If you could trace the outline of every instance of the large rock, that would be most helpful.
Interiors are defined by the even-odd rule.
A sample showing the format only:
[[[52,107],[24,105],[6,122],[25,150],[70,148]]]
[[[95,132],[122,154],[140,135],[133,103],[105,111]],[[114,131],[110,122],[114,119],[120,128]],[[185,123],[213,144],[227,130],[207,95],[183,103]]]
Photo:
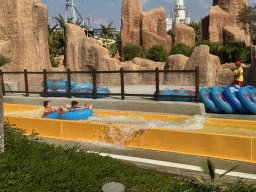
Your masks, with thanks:
[[[87,37],[86,36],[82,28],[76,25],[68,23],[65,23],[65,27],[66,45],[65,59],[66,67],[73,71],[91,71],[93,68],[99,71],[114,71],[119,69],[118,65],[120,64],[118,59],[111,58],[108,50],[102,46],[100,42],[93,38]],[[97,80],[98,86],[117,84],[119,80],[115,77],[120,75],[116,74],[117,75],[109,74],[101,74],[103,73],[97,75]],[[74,80],[76,77],[78,82],[92,82],[92,78],[91,75],[79,74],[74,75]]]
[[[51,70],[51,65],[49,56],[48,41],[48,11],[46,5],[42,4],[40,0],[0,0],[0,54],[5,56],[10,57],[15,61],[12,65],[7,65],[0,68],[4,71],[23,71],[24,69],[28,69],[28,71],[41,71],[44,69]]]
[[[176,24],[174,28],[174,34],[173,32],[174,39],[174,43],[179,43],[177,42],[183,43],[189,46],[194,46],[195,42],[195,33],[194,29],[190,26],[182,24]]]
[[[250,44],[250,36],[246,34],[244,30],[242,29],[240,28],[242,27],[236,27],[227,26],[223,27],[223,44],[225,45],[232,41],[244,41],[248,47]]]
[[[139,45],[143,47],[143,56],[145,59],[147,49],[151,46],[157,44],[163,44],[166,49],[170,49],[172,45],[172,40],[171,36],[167,35],[166,30],[166,23],[165,12],[162,7],[156,8],[148,11],[142,12],[142,1],[134,0],[123,0],[122,9],[122,14],[121,18],[122,22],[121,33],[122,48],[127,44],[131,43],[134,44]]]
[[[142,58],[135,57],[137,58],[135,58],[131,61],[140,67],[140,69],[144,68],[142,69],[149,70],[155,70],[156,67],[160,68],[159,69],[159,70],[163,70],[164,68],[165,62],[155,62],[151,60]]]
[[[154,62],[154,61],[142,58],[137,58],[137,57],[132,60],[133,62],[134,63],[139,66],[139,70],[155,70],[158,66],[159,70],[163,70],[164,68],[165,62]],[[155,84],[155,73],[141,73],[139,77],[140,77],[140,79],[139,83],[142,84],[151,84],[149,85]],[[163,83],[163,79],[164,75],[163,73],[159,73],[159,81],[161,85]]]
[[[217,5],[222,9],[229,14],[229,18],[231,22],[236,23],[237,23],[240,28],[242,26],[242,24],[237,22],[237,17],[244,6],[248,4],[248,0],[213,0],[213,6]]]
[[[222,69],[217,71],[216,76],[216,86],[220,86],[222,85],[227,86],[231,86],[233,82],[234,79],[233,74],[233,70],[226,68],[227,69]]]
[[[157,8],[146,11],[142,13],[142,26],[141,30],[142,38],[142,42],[144,57],[146,56],[147,49],[151,46],[156,44],[160,44],[164,45],[165,49],[169,50],[170,49],[172,44],[172,40],[171,36],[167,35],[166,30],[166,23],[165,12],[162,6]]]
[[[187,62],[189,58],[181,54],[177,54],[175,55],[170,55],[167,59],[164,68],[164,70],[184,70]],[[164,76],[164,84],[182,85],[184,84],[185,77],[184,73],[180,73],[178,72],[176,73],[165,73]]]
[[[121,31],[121,36],[122,46],[126,46],[125,45],[130,43],[138,45],[141,45],[141,38],[140,31],[141,33],[142,15],[142,2],[137,0],[123,0],[122,7],[122,11],[121,20],[122,24]]]
[[[220,69],[221,68],[220,61],[219,57],[216,56],[209,53],[209,47],[206,45],[200,45],[194,49],[186,65],[185,69],[188,70],[195,70],[198,66],[200,75],[199,78],[200,86],[215,86],[216,80],[216,71]],[[188,75],[184,77],[186,78],[185,82],[194,84],[195,80],[195,79],[194,75]]]
[[[212,42],[218,42],[222,44],[224,43],[224,44],[231,40],[245,40],[245,41],[248,47],[250,44],[250,37],[244,33],[242,29],[240,28],[243,24],[238,22],[237,16],[240,11],[243,7],[245,5],[247,5],[247,0],[216,0],[213,2],[213,6],[210,6],[209,16],[204,17],[202,20],[202,26],[203,40],[208,40]],[[226,42],[225,40],[223,36],[223,34],[226,38]]]
[[[229,14],[223,10],[217,5],[215,6],[211,6],[210,9],[209,14],[209,18],[208,23],[206,23],[208,26],[208,32],[209,32],[208,36],[210,41],[212,42],[216,42],[223,43],[223,27],[230,25],[235,25],[229,19]],[[204,33],[205,33],[204,29],[203,32]]]

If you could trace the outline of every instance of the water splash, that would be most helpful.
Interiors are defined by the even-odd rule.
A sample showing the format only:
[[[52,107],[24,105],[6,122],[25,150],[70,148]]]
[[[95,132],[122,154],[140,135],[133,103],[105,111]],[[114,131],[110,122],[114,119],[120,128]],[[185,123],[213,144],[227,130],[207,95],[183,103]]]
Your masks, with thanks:
[[[34,110],[28,111],[4,111],[4,115],[8,115],[21,117],[32,118],[41,118],[43,114],[44,107],[40,107],[40,108]]]
[[[198,130],[204,128],[204,123],[206,122],[206,118],[204,116],[196,115],[185,120],[183,119],[176,119],[176,123],[172,120],[167,121],[154,119],[150,120],[146,120],[144,117],[138,116],[113,116],[115,115],[110,116],[106,116],[94,113],[93,115],[86,120],[82,120],[80,121],[97,123],[110,124],[109,130],[105,139],[103,142],[91,141],[86,141],[82,139],[78,139],[77,141],[96,144],[102,147],[109,147],[113,146],[117,147],[117,146],[121,149],[128,148],[124,147],[125,143],[130,142],[136,135],[141,133],[148,129],[153,128],[175,129],[178,130]],[[4,112],[4,115],[13,115],[21,117],[32,118],[40,118],[43,114],[44,107],[37,108],[38,109],[30,111],[20,111]],[[113,145],[106,142],[112,141]]]

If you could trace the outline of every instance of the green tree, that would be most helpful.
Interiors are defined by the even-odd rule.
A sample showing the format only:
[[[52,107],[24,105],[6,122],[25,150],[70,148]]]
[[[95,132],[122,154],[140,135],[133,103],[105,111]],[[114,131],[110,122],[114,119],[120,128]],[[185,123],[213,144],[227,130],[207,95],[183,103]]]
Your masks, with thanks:
[[[151,46],[147,51],[146,58],[152,60],[156,62],[165,62],[167,58],[168,54],[168,52],[162,44],[158,44]]]
[[[195,32],[195,42],[199,42],[202,41],[202,22],[200,21],[197,23],[192,21],[189,25],[188,23],[189,26],[193,27],[193,28]]]
[[[228,44],[224,46],[219,50],[218,55],[220,59],[221,63],[226,63],[235,62],[238,60],[243,63],[250,63],[251,61],[251,52],[250,47],[246,47],[246,43],[243,41],[232,41]]]
[[[217,42],[203,41],[199,41],[201,42],[197,42],[195,45],[195,47],[199,46],[200,45],[207,45],[210,49],[210,51],[209,52],[214,55],[218,56],[218,53],[220,49],[221,44]]]
[[[173,44],[173,45],[169,54],[170,55],[178,54],[182,54],[188,57],[192,54],[193,48],[185,44],[181,43],[177,43]]]
[[[171,29],[167,31],[167,33],[168,35],[173,36],[173,29]]]
[[[109,24],[106,28],[104,25],[101,25],[102,29],[101,34],[100,36],[106,39],[106,48],[109,49],[109,39],[114,37],[113,36],[113,35],[110,30],[113,23],[113,21],[110,23]]]
[[[241,22],[243,24],[242,29],[244,29],[246,33],[250,35],[252,41],[255,42],[256,28],[255,29],[256,21],[256,5],[251,6],[247,6],[245,4],[243,8],[239,13],[238,18],[238,22]]]
[[[128,44],[124,46],[123,49],[123,56],[125,61],[129,61],[136,57],[138,57],[142,58],[142,46],[132,44]]]

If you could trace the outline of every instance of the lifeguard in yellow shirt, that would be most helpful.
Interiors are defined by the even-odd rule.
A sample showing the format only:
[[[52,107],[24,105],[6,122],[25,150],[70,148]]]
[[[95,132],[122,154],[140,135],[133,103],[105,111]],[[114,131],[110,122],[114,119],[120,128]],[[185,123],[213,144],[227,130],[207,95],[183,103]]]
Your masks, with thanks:
[[[235,85],[237,85],[242,86],[243,84],[243,70],[241,66],[240,61],[237,61],[236,64],[236,69],[234,71],[233,75],[235,79],[233,83]]]

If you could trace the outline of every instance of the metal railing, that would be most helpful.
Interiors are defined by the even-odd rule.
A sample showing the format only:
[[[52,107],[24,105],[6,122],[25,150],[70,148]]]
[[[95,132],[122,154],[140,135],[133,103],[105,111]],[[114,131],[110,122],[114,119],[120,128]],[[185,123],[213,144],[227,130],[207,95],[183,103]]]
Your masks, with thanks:
[[[94,69],[90,71],[71,71],[68,68],[67,71],[57,72],[49,72],[44,69],[43,72],[29,72],[25,68],[23,72],[4,72],[0,69],[0,76],[2,76],[2,87],[3,95],[6,95],[7,92],[17,93],[25,93],[25,96],[29,96],[29,94],[44,94],[44,97],[48,97],[48,94],[68,95],[68,98],[70,98],[74,95],[93,95],[93,99],[97,99],[97,95],[117,95],[121,96],[121,99],[124,100],[126,96],[145,96],[154,97],[157,102],[160,97],[164,97],[187,98],[195,98],[195,102],[199,102],[199,66],[194,70],[159,70],[159,68],[155,68],[155,70],[125,70],[121,67],[119,71],[98,71]],[[194,84],[196,88],[196,92],[195,96],[173,95],[159,95],[159,73],[195,73],[195,80]],[[141,74],[146,73],[155,73],[155,94],[127,94],[124,89],[125,87],[124,78],[124,74],[131,74],[131,73],[135,74],[137,73]],[[120,74],[120,79],[121,93],[97,93],[97,74],[102,74],[100,73],[111,74],[109,73],[115,74]],[[92,79],[93,89],[92,93],[77,93],[71,92],[71,74],[77,74],[79,73],[86,74],[91,74],[93,78]],[[47,87],[48,74],[66,74],[67,78],[67,82],[68,86],[67,93],[52,92],[48,92]],[[6,91],[4,87],[4,74],[23,74],[24,74],[25,91],[16,91],[12,90],[10,91]],[[41,92],[29,91],[28,78],[28,74],[39,74],[43,75],[44,89],[43,93]]]

